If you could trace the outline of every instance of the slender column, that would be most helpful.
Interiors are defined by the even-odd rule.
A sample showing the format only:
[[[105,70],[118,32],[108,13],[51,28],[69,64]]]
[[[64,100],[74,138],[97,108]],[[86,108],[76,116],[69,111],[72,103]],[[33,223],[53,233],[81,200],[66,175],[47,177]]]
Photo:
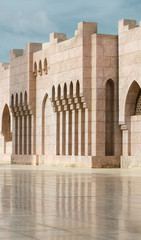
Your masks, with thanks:
[[[89,136],[88,133],[89,135],[88,130],[89,132],[88,125],[88,110],[86,107],[85,112],[85,155],[88,156],[88,144],[89,146],[88,138]]]
[[[29,116],[31,117],[31,154],[34,155],[34,116],[33,115]]]
[[[69,124],[69,111],[66,111],[66,155],[69,155],[69,146],[68,148],[69,140],[69,130],[68,132]]]
[[[31,154],[31,115],[29,115],[29,154]]]
[[[18,117],[15,117],[15,154],[18,154]]]
[[[22,116],[20,116],[20,125],[19,134],[20,132],[19,141],[20,139],[19,145],[20,143],[19,148],[19,153],[22,154]]]
[[[56,154],[59,155],[60,155],[60,112],[55,113],[57,114],[56,125],[56,133],[57,131],[56,138],[56,145],[57,143],[56,148]]]
[[[81,125],[82,121],[81,123],[81,117],[82,113],[80,108],[78,111],[78,155],[81,155],[81,127],[82,129]]]
[[[27,154],[27,116],[24,116],[24,144],[23,142],[24,146],[24,154]]]
[[[69,116],[68,122],[69,120],[68,125],[68,154],[71,155],[72,155],[72,112],[70,109],[69,114],[69,115],[68,118]]]
[[[64,154],[62,153],[62,149],[63,135],[63,113],[61,110],[60,115],[60,148],[59,152],[60,150],[60,155]]]
[[[66,153],[66,112],[64,111],[61,113],[63,114],[62,119],[62,154],[65,155]]]
[[[17,146],[17,154],[20,154],[20,117],[18,115],[18,122],[17,126],[18,124],[17,133],[18,137]]]
[[[128,130],[126,125],[122,125],[121,127],[122,133],[122,155],[124,156],[128,156]]]
[[[27,115],[26,118],[26,154],[29,154],[29,115]]]
[[[23,114],[22,119],[22,154],[26,153],[25,152],[24,150],[25,148],[25,117]]]
[[[85,154],[85,109],[82,109],[81,112],[81,155],[84,156]]]
[[[75,127],[74,125],[75,129],[75,132],[74,130],[75,136],[74,135],[75,138],[74,146],[75,148],[75,155],[78,155],[78,111],[76,108],[75,113]]]
[[[13,119],[12,124],[12,154],[15,154],[16,152],[16,117],[13,116],[12,119]]]
[[[74,157],[75,153],[75,110],[72,110],[72,154]]]

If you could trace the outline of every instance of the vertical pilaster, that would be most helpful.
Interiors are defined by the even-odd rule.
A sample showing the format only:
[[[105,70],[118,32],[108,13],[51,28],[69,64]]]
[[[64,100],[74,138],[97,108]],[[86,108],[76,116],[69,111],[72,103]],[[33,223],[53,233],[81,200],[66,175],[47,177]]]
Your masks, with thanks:
[[[26,153],[25,152],[24,150],[25,148],[25,117],[23,114],[22,119],[22,154]]]
[[[61,113],[63,114],[62,119],[62,154],[65,155],[66,153],[66,112],[64,111]]]
[[[62,152],[63,149],[62,149],[63,135],[63,113],[61,110],[60,115],[60,151],[59,149],[60,155],[64,154]]]
[[[31,117],[31,154],[34,155],[34,116],[33,115],[29,116]]]
[[[55,113],[57,114],[56,123],[56,155],[60,155],[60,112]]]
[[[12,154],[16,154],[16,117],[13,116],[12,119],[13,117],[12,126]]]
[[[72,110],[72,154],[74,157],[75,153],[75,110]]]
[[[81,127],[82,122],[81,121],[82,117],[82,113],[81,109],[78,109],[78,155],[81,155],[81,131],[82,125]]]
[[[31,115],[29,115],[29,154],[31,154],[31,127],[32,129],[31,124]]]
[[[19,154],[22,154],[22,116],[18,117],[20,118],[20,125],[19,134],[20,132],[19,141],[20,139],[19,144]]]
[[[126,125],[122,125],[121,127],[122,133],[122,155],[124,156],[128,156],[128,149],[129,151],[128,146],[128,130]]]
[[[85,154],[85,109],[82,109],[81,112],[81,155],[84,156]]]
[[[28,156],[29,152],[29,115],[26,115],[26,153]]]
[[[20,116],[18,116],[17,121],[17,154],[20,154]]]
[[[89,109],[85,108],[85,155],[88,156],[88,144],[89,144],[88,140],[88,136],[89,132],[87,131],[89,131],[88,126],[88,110]]]
[[[76,108],[75,113],[75,126],[74,124],[75,131],[74,132],[75,136],[73,137],[75,137],[74,144],[75,151],[75,155],[78,155],[78,111]]]
[[[23,142],[24,146],[24,154],[27,154],[27,117],[25,114],[24,119],[24,144]]]
[[[72,155],[72,112],[73,111],[69,110],[69,114],[68,118],[69,116],[68,123],[68,154],[71,155]]]
[[[68,147],[69,141],[69,130],[68,132],[69,128],[68,130],[69,126],[69,111],[66,111],[66,155],[69,155],[69,145]]]

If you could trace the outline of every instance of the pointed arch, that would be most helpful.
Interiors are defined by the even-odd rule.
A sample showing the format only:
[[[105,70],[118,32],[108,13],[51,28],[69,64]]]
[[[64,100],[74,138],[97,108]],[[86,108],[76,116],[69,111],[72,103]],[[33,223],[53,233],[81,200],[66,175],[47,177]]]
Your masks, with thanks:
[[[141,115],[141,91],[140,89],[137,99],[135,109],[135,115]]]
[[[45,74],[48,74],[48,68],[47,59],[45,57],[44,62],[44,70]]]
[[[55,126],[56,128],[56,122],[54,117],[54,113],[52,108],[48,93],[46,93],[43,99],[42,106],[42,134],[41,132],[42,138],[41,140],[42,144],[42,154],[45,155],[51,154],[54,153],[55,149],[55,145],[54,144],[56,135],[52,133],[56,131]]]
[[[67,97],[67,84],[65,82],[63,90],[63,98],[66,99]]]
[[[9,108],[7,104],[5,104],[5,106],[3,110],[2,119],[2,133],[4,137],[5,142],[6,142],[13,140],[10,138],[12,137],[11,134],[11,120]]]
[[[125,108],[125,122],[126,120],[129,116],[135,115],[136,106],[140,91],[140,87],[138,83],[135,81],[133,81],[132,84],[131,84],[126,97]]]
[[[27,91],[25,91],[24,96],[24,104],[27,105]]]
[[[55,88],[53,84],[52,91],[52,101],[55,101]]]
[[[41,76],[42,74],[42,63],[40,59],[39,64],[38,72],[40,73]]]
[[[33,69],[33,73],[36,78],[37,74],[37,63],[35,61]]]
[[[79,97],[80,93],[80,84],[78,80],[77,79],[76,86],[76,97]]]
[[[135,81],[133,81],[132,84],[131,84],[126,97],[125,108],[125,122],[127,127],[128,133],[128,154],[130,157],[131,153],[131,140],[132,142],[131,133],[131,116],[135,115],[136,113],[136,107],[138,99],[140,92],[140,88],[139,84]]]
[[[73,97],[73,84],[71,80],[70,87],[70,94],[69,92],[70,95],[71,100]]]
[[[14,106],[14,95],[12,93],[11,98],[11,108],[15,107]]]
[[[20,96],[20,104],[22,107],[23,101],[23,95],[21,91]]]
[[[57,91],[57,97],[59,101],[61,97],[61,87],[59,83]]]
[[[15,101],[15,105],[18,106],[18,94],[16,93]]]

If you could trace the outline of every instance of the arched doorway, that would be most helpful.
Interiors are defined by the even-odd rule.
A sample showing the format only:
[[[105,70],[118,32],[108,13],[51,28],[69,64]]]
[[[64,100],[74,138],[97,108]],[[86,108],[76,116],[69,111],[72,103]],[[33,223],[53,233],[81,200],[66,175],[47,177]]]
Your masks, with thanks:
[[[8,152],[7,151],[6,146],[7,144],[5,143],[12,141],[11,125],[11,120],[9,108],[7,104],[6,104],[3,111],[2,118],[2,134],[4,137],[4,153]]]
[[[46,93],[43,100],[42,107],[42,153],[43,155],[47,155],[51,154],[55,152],[55,144],[54,146],[55,138],[55,133],[56,129],[55,128],[56,122],[54,116],[56,114],[54,114],[48,94]]]
[[[128,135],[128,141],[126,144],[126,148],[127,148],[126,152],[128,156],[132,155],[134,151],[132,151],[134,146],[136,147],[137,145],[137,141],[136,143],[137,138],[139,141],[139,133],[138,135],[139,129],[138,130],[136,129],[140,127],[138,126],[139,122],[139,117],[137,117],[136,113],[137,103],[139,98],[140,88],[140,87],[136,81],[134,81],[131,85],[128,92],[126,99],[125,108],[125,123],[127,127]],[[125,144],[124,142],[123,144]],[[141,138],[140,139],[141,141]]]

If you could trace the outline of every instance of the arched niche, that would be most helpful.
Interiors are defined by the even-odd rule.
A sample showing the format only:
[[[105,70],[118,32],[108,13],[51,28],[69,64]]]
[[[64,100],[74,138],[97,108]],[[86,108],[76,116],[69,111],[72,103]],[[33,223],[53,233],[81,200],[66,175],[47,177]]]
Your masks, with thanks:
[[[80,93],[80,84],[78,80],[77,79],[76,86],[76,97],[79,97]]]
[[[71,81],[70,86],[70,97],[72,100],[73,96],[73,83]]]
[[[40,73],[41,76],[42,74],[42,63],[40,59],[39,64],[38,72]]]
[[[24,97],[24,104],[27,105],[27,92],[25,90]]]
[[[12,93],[11,98],[11,108],[15,107],[14,106],[14,95]]]
[[[11,141],[12,140],[11,137],[12,139],[11,132],[11,120],[9,108],[7,104],[6,104],[3,111],[2,118],[2,133],[4,137],[5,142]]]
[[[57,97],[59,101],[61,98],[61,88],[59,83],[57,91]]]
[[[135,116],[136,115],[137,107],[138,102],[140,93],[140,88],[139,84],[135,81],[133,81],[128,91],[125,104],[125,123],[127,127],[128,135],[128,139],[127,143],[128,149],[127,147],[128,155],[130,156],[132,152],[134,152],[135,153],[137,151],[133,151],[133,147],[135,144],[134,139],[135,139],[139,138],[138,134],[138,130],[136,133],[133,129],[137,129],[136,128],[139,122],[138,121]],[[131,126],[132,124],[132,128]]]
[[[67,86],[65,82],[63,92],[63,98],[66,99],[67,97]]]
[[[36,78],[37,74],[37,63],[35,61],[33,69],[33,73]]]
[[[48,68],[47,59],[45,57],[44,62],[44,70],[45,74],[48,74]]]
[[[53,85],[52,90],[52,101],[55,101],[55,87]]]

